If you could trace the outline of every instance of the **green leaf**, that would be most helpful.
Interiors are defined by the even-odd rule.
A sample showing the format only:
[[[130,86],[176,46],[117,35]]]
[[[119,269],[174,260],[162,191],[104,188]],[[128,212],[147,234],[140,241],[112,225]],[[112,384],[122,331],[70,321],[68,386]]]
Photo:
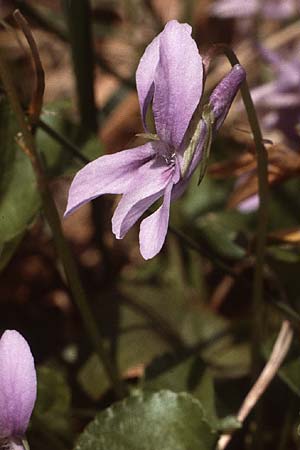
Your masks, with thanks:
[[[294,260],[293,258],[282,258],[282,253],[275,252],[277,253],[272,252],[267,255],[269,256],[268,261],[274,274],[279,280],[285,291],[288,301],[288,305],[292,305],[295,310],[299,313],[300,307],[300,296],[299,294],[300,290],[299,267],[299,262]]]
[[[206,343],[203,348],[206,358],[213,361],[214,365],[221,357],[225,358],[224,366],[226,365],[227,355],[232,349],[232,342],[228,342],[228,321],[210,311],[206,306],[198,305],[196,310],[193,304],[184,299],[181,291],[173,289],[177,285],[173,282],[169,283],[150,286],[144,283],[122,283],[121,292],[128,301],[121,304],[118,318],[119,332],[116,338],[115,352],[117,363],[121,373],[125,376],[129,369],[147,365],[157,356],[167,352],[171,352],[178,343],[173,341],[175,336],[187,344],[194,345],[200,342]],[[109,387],[109,382],[102,366],[95,355],[92,355],[80,369],[77,378],[84,391],[94,400],[98,400]],[[149,311],[155,320],[151,322],[149,314],[140,313],[139,304],[143,311]],[[135,304],[135,308],[130,307],[131,301]],[[190,290],[186,289],[185,295],[189,295]],[[172,332],[172,336],[168,333]]]
[[[40,198],[37,187],[35,176],[29,159],[20,149],[15,140],[18,130],[15,119],[6,101],[3,98],[0,103],[0,138],[1,142],[0,163],[1,170],[0,187],[0,247],[6,242],[11,241],[24,232],[28,225],[32,223],[40,207]]]
[[[122,402],[114,405],[96,416],[95,420],[91,423],[80,437],[74,450],[180,450],[209,450],[215,448],[217,434],[206,419],[201,403],[190,395],[183,393],[179,394],[168,391],[161,391],[153,394],[145,393],[129,398]]]
[[[279,261],[280,262],[289,264],[298,263],[300,262],[300,253],[299,248],[296,247],[292,245],[279,245],[277,246],[273,245],[268,247],[267,251],[269,256],[275,260]]]
[[[229,433],[242,427],[242,424],[233,416],[229,416],[231,415],[224,417],[223,419],[219,419],[217,424],[217,428],[218,430],[223,432],[224,433]]]
[[[36,135],[36,142],[37,148],[41,155],[45,166],[47,170],[48,175],[59,175],[64,173],[65,168],[73,157],[69,152],[70,151],[64,149],[61,144],[57,142],[54,138],[50,136],[42,129],[38,127]],[[68,101],[59,101],[45,106],[41,119],[50,127],[58,133],[64,136],[69,136],[70,131],[67,116],[67,110],[70,106]]]
[[[154,359],[150,365],[146,370],[145,378],[143,381],[143,387],[152,391],[164,389],[168,389],[174,392],[180,392],[187,391],[199,400],[205,409],[206,415],[211,421],[216,421],[216,414],[214,400],[214,389],[212,376],[206,368],[202,359],[198,356],[192,356],[184,359],[178,360],[174,354],[166,354],[161,357]]]
[[[22,240],[24,234],[22,233],[11,240],[3,243],[0,249],[0,271],[4,269],[11,259],[14,253]]]
[[[230,431],[241,427],[239,423],[233,416],[228,416],[221,419],[217,417],[215,402],[215,396],[214,381],[210,370],[206,368],[205,364],[199,356],[195,355],[181,360],[173,354],[166,354],[161,357],[153,360],[146,370],[145,378],[142,384],[143,388],[152,391],[164,389],[169,389],[175,392],[180,392],[187,391],[200,401],[204,409],[210,424],[214,424],[214,428],[218,430]]]
[[[290,359],[284,363],[282,367],[280,368],[279,373],[280,378],[290,387],[290,389],[300,397],[300,381],[299,377],[300,369],[299,352],[296,358]]]
[[[92,134],[86,142],[78,144],[75,139],[78,139],[78,127],[70,121],[70,111],[71,105],[70,101],[63,101],[59,101],[46,105],[45,110],[41,118],[46,125],[63,138],[67,139],[71,143],[75,143],[78,150],[87,160],[92,160],[103,154],[103,147],[98,137]],[[38,128],[36,136],[37,147],[47,170],[47,174],[51,176],[58,176],[68,174],[72,174],[77,171],[84,164],[75,154],[72,150],[56,140],[41,128]]]
[[[43,427],[63,436],[69,433],[70,419],[71,393],[62,374],[54,369],[46,367],[39,367],[37,373],[38,384],[37,389],[37,400],[34,411],[33,420]]]
[[[133,368],[141,364],[148,364],[151,360],[158,352],[167,350],[168,348],[163,340],[152,330],[143,323],[140,318],[129,311],[125,311],[123,307],[123,316],[126,312],[127,331],[121,333],[118,340],[117,355],[118,366],[122,374],[126,374],[127,369]],[[106,373],[96,354],[92,354],[80,369],[77,377],[81,386],[88,395],[94,400],[99,399],[110,386],[110,382],[107,377]],[[129,321],[132,317],[132,326]]]
[[[204,218],[199,218],[196,224],[197,228],[200,232],[202,237],[210,244],[211,249],[215,251],[219,255],[223,256],[230,259],[238,260],[244,258],[246,254],[245,250],[241,246],[234,242],[237,234],[235,230],[223,220],[222,221],[222,217],[217,214],[210,213],[203,217]]]
[[[198,175],[194,174],[189,184],[189,186],[185,195],[181,201],[181,205],[182,211],[186,219],[190,223],[196,217],[219,208],[224,208],[230,192],[230,186],[219,180],[214,180],[208,174],[202,180],[200,188],[197,184],[198,180]]]

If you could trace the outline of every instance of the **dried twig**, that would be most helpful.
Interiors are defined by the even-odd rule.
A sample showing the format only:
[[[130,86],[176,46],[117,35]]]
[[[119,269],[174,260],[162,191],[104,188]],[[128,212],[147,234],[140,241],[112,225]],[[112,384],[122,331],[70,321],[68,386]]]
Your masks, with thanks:
[[[43,68],[36,43],[28,23],[24,17],[18,9],[13,12],[13,16],[22,31],[26,39],[30,49],[34,69],[35,79],[35,87],[30,104],[28,112],[30,117],[30,121],[33,126],[37,125],[41,112],[43,103],[43,99],[45,87],[45,77]]]
[[[282,322],[281,328],[268,361],[256,382],[246,397],[236,417],[239,422],[243,423],[246,418],[249,414],[267,388],[274,377],[277,373],[290,347],[293,335],[293,331],[289,321],[286,320]],[[224,450],[232,438],[232,434],[225,434],[220,437],[217,445],[218,450]]]

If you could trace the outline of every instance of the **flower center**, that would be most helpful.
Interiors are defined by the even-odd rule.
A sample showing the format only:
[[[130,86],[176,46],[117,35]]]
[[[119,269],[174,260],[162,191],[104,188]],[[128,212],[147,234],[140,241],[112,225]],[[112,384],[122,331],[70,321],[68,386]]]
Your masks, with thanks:
[[[170,166],[175,164],[176,162],[176,153],[174,152],[167,154],[162,155],[162,157],[168,166],[169,164]]]

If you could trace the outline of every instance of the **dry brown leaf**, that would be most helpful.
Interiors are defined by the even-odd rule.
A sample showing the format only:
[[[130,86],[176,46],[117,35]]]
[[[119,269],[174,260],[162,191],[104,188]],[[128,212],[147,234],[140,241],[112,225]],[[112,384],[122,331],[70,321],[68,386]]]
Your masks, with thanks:
[[[237,157],[233,160],[214,164],[210,167],[209,172],[212,176],[217,178],[238,177],[238,182],[228,202],[228,207],[233,208],[237,206],[243,201],[258,193],[258,181],[256,167],[257,167],[256,156],[253,152],[253,148],[249,148],[247,152],[242,155]],[[271,145],[267,147],[268,157],[268,181],[271,186],[279,183],[285,180],[299,175],[300,171],[300,158],[299,154],[285,146],[281,145]]]
[[[294,244],[299,244],[300,242],[300,229],[299,227],[295,227],[293,228],[285,229],[270,233],[268,237],[270,240],[280,242]]]
[[[123,149],[128,146],[135,134],[143,130],[141,122],[139,105],[136,93],[133,92],[128,94],[126,98],[122,101],[119,104],[114,110],[105,123],[101,131],[100,138],[109,152]]]

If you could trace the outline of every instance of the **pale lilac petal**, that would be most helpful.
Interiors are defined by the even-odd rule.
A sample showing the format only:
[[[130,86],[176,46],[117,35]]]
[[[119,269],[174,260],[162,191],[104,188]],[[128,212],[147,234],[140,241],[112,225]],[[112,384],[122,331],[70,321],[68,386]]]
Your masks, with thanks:
[[[152,99],[154,91],[154,77],[157,66],[159,59],[159,47],[160,33],[147,47],[143,55],[140,60],[136,73],[136,83],[140,106],[143,123],[145,129],[147,132],[146,120],[146,116],[148,107]]]
[[[36,398],[36,375],[33,357],[26,341],[17,331],[11,330],[7,330],[2,336],[0,342],[0,438],[4,437],[20,437],[24,435],[27,428]]]
[[[112,230],[117,239],[122,239],[127,232],[148,208],[162,195],[165,188],[172,177],[175,168],[173,168],[155,161],[151,161],[143,166],[136,174],[130,191],[123,195],[114,213],[112,220]]]
[[[147,143],[143,145],[132,149],[122,151],[114,154],[102,156],[88,164],[78,172],[73,180],[69,191],[68,202],[65,215],[68,215],[82,205],[103,194],[118,194],[126,192],[130,183],[134,177],[135,171],[156,154],[152,143]]]
[[[149,196],[139,200],[135,200],[139,192],[136,191],[131,194],[124,194],[116,209],[112,219],[112,230],[115,235],[117,239],[122,239],[126,235],[130,228],[132,228],[137,221],[147,210],[150,207],[163,195],[164,190],[162,189],[157,192]]]
[[[257,13],[259,9],[259,0],[220,0],[214,2],[211,8],[212,15],[223,18],[240,17],[249,17]]]
[[[176,149],[179,147],[194,112],[202,94],[203,84],[203,71],[202,60],[199,54],[196,44],[186,26],[178,23],[177,21],[170,21],[166,26],[160,37],[159,56],[159,61],[155,75],[154,84],[153,111],[155,120],[156,130],[161,140],[169,144]]]
[[[146,124],[146,118],[147,110],[153,97],[154,91],[154,82],[155,74],[159,60],[159,53],[160,39],[163,32],[156,36],[153,40],[147,47],[145,51],[140,60],[136,73],[136,83],[140,106],[142,118],[145,130],[148,131]],[[180,24],[174,20],[182,29],[186,29],[187,33],[191,34],[191,27],[187,24]]]
[[[173,184],[171,181],[165,189],[163,203],[158,210],[157,210],[148,217],[142,221],[140,228],[139,240],[140,244],[140,250],[143,257],[145,260],[152,258],[159,253],[164,243],[166,236],[168,228],[170,207],[171,195]]]

